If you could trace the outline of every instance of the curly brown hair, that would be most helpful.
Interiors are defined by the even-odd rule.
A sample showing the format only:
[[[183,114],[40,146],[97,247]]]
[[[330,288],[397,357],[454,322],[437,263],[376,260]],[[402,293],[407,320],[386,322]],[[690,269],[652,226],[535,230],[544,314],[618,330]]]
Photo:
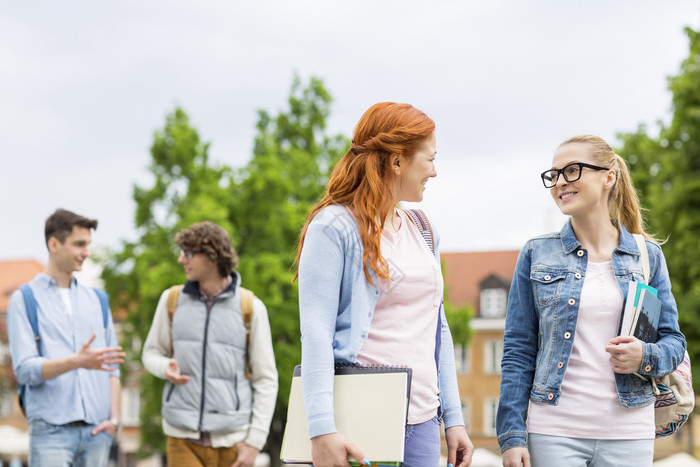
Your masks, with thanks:
[[[184,229],[176,234],[175,238],[175,242],[181,249],[185,250],[200,251],[217,264],[219,274],[223,277],[227,277],[233,268],[237,267],[238,263],[238,257],[232,244],[229,234],[221,227],[211,222],[200,222]]]

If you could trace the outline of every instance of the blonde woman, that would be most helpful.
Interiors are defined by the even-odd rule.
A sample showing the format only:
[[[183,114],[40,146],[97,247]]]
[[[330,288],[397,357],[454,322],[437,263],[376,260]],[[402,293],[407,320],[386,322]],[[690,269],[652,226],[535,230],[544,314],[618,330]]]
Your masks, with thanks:
[[[677,310],[662,249],[644,230],[638,199],[624,160],[601,138],[589,134],[568,139],[556,149],[551,168],[541,173],[542,180],[561,212],[570,218],[561,231],[530,239],[519,254],[508,301],[497,430],[505,467],[580,466],[608,467],[652,465],[655,432],[653,394],[650,382],[632,373],[655,377],[671,373],[683,359],[686,341],[679,329]],[[633,337],[618,337],[619,324],[630,281],[644,282],[640,252],[632,233],[645,235],[650,262],[650,285],[656,288],[662,305],[657,342],[645,343]]]

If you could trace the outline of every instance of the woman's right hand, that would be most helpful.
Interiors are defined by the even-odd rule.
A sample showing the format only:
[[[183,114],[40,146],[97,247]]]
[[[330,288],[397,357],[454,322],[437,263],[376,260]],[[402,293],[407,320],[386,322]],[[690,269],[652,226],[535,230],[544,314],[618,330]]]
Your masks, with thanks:
[[[523,447],[515,447],[506,450],[503,454],[503,467],[531,467],[529,453],[527,448]]]
[[[360,462],[368,466],[371,465],[364,456],[344,435],[336,432],[315,437],[311,439],[312,449],[312,461],[314,467],[349,467],[350,465],[347,458],[348,454]]]

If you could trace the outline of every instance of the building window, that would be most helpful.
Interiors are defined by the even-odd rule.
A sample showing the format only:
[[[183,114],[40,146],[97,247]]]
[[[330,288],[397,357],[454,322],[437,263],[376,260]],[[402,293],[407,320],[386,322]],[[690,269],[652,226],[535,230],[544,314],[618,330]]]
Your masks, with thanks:
[[[462,412],[465,424],[465,428],[469,433],[471,430],[471,405],[470,400],[466,398],[461,398],[461,404]]]
[[[10,350],[9,343],[3,341],[0,345],[0,364],[3,364],[7,366],[11,365],[11,354]]]
[[[500,366],[503,353],[503,340],[498,339],[484,341],[484,373],[489,374],[500,374],[501,369]]]
[[[122,390],[122,421],[125,426],[139,426],[140,404],[140,394],[138,389],[134,388],[126,388]]]
[[[485,436],[496,436],[496,418],[498,406],[498,399],[494,398],[487,398],[484,403],[484,426],[483,428]]]
[[[17,396],[16,390],[13,387],[3,386],[0,389],[0,417],[8,417],[12,415],[13,410],[14,402]]]
[[[457,374],[464,374],[469,373],[470,369],[470,356],[469,347],[462,344],[455,344],[454,347],[455,358],[455,362],[456,370]]]
[[[480,297],[480,316],[486,318],[497,318],[504,317],[506,313],[507,297],[507,293],[505,289],[501,288],[492,288],[488,289],[482,289]]]

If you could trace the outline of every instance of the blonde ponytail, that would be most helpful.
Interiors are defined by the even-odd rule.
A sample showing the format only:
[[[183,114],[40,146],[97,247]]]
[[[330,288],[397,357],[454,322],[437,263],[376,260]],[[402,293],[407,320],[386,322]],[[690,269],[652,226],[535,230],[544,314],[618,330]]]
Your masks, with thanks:
[[[609,199],[610,214],[612,219],[625,226],[630,233],[639,233],[650,239],[649,234],[644,231],[644,225],[638,195],[632,183],[628,167],[624,159],[617,154],[613,153],[616,166],[617,180]]]

